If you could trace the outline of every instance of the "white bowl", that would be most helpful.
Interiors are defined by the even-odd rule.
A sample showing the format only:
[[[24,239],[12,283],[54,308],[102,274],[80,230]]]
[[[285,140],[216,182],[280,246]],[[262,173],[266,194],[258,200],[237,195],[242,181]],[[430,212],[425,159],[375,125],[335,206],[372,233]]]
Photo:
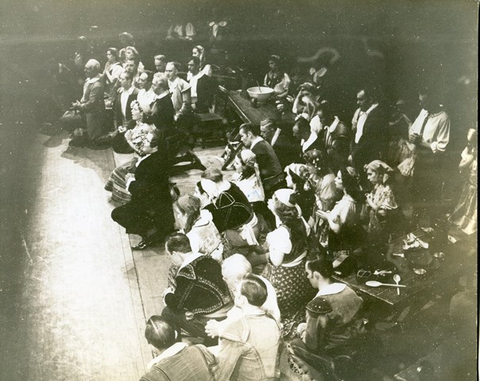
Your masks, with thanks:
[[[257,99],[258,102],[263,102],[267,101],[274,92],[274,89],[267,87],[260,86],[256,86],[247,89],[247,92],[251,98]]]

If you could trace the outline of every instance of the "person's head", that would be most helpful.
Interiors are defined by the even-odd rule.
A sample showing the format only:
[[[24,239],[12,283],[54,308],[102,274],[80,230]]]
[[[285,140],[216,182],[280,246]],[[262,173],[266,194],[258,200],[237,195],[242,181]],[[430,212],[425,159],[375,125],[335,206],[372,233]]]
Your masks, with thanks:
[[[218,196],[218,185],[223,182],[223,175],[221,171],[217,168],[213,167],[209,167],[201,175],[202,179],[200,182],[203,189],[208,195],[212,199]]]
[[[236,289],[236,288],[240,281],[244,279],[246,275],[252,272],[252,267],[250,263],[244,255],[238,254],[234,254],[225,259],[222,264],[222,275],[225,282],[233,293]]]
[[[125,49],[125,60],[133,59],[138,60],[139,56],[139,54],[136,48],[132,46],[127,46]]]
[[[143,141],[143,143],[141,149],[141,153],[144,155],[151,154],[157,152],[160,139],[158,131],[154,130],[153,131],[148,133]]]
[[[468,143],[472,146],[477,146],[477,130],[472,128],[470,128],[467,133],[467,139]]]
[[[426,87],[423,88],[418,91],[419,99],[419,103],[422,108],[430,112],[434,112],[442,108],[440,97],[438,93]]]
[[[134,76],[137,74],[138,68],[138,61],[135,59],[131,58],[131,59],[126,60],[124,66],[124,70],[130,73]]]
[[[118,53],[119,55],[118,49],[114,48],[115,47],[111,47],[107,49],[107,54],[106,52],[108,62],[113,63],[118,62]]]
[[[235,295],[235,305],[240,308],[244,308],[248,306],[261,307],[265,302],[267,298],[268,293],[267,288],[264,281],[257,276],[252,274],[247,274],[243,280],[241,280],[237,287]]]
[[[101,68],[100,64],[97,60],[93,59],[89,59],[91,60],[88,60],[85,66],[85,71],[84,69],[87,78],[92,78],[96,76],[101,73]]]
[[[271,55],[269,58],[268,63],[270,70],[278,70],[279,68],[280,61],[280,57],[277,55]]]
[[[119,78],[119,82],[123,89],[128,90],[132,86],[133,76],[131,73],[124,70],[120,75]]]
[[[195,57],[191,57],[187,64],[188,71],[194,75],[198,74],[200,70],[200,62],[199,58]]]
[[[145,70],[137,77],[137,81],[136,82],[138,89],[142,89],[149,90],[150,88],[153,76],[153,72],[149,71],[150,70]]]
[[[143,116],[143,112],[144,112],[138,100],[133,100],[130,105],[132,113],[132,119],[136,121],[141,121]]]
[[[187,233],[190,231],[195,222],[199,218],[201,207],[201,203],[200,199],[192,195],[183,195],[177,200],[176,204],[176,208],[178,212],[178,222],[181,228]]]
[[[245,147],[249,148],[252,146],[253,140],[257,138],[260,134],[260,131],[258,126],[250,124],[251,123],[245,123],[240,126],[239,132],[241,140],[241,141],[245,146]]]
[[[339,170],[336,177],[334,181],[336,188],[351,196],[354,200],[359,201],[361,197],[361,193],[359,184],[358,179],[358,175],[353,167],[347,167]]]
[[[155,73],[153,77],[151,88],[155,93],[155,94],[159,95],[168,90],[169,89],[167,77],[165,74],[161,73]]]
[[[204,58],[204,49],[202,46],[198,45],[192,49],[192,55],[193,57],[197,57],[200,61],[201,62]]]
[[[313,260],[308,260],[305,265],[306,275],[308,279],[313,287],[318,289],[323,284],[327,283],[331,283],[333,274],[333,267],[331,261],[327,260],[325,256],[321,256]]]
[[[177,62],[168,62],[166,66],[165,73],[168,79],[168,80],[173,81],[177,78],[179,70],[180,70],[180,64]]]
[[[262,120],[260,124],[260,134],[265,141],[271,142],[277,128],[275,119],[271,118],[267,118],[267,119]]]
[[[166,57],[163,55],[159,54],[154,57],[154,63],[156,71],[161,73],[165,72],[165,70],[167,62]]]
[[[320,150],[315,149],[307,151],[304,155],[304,158],[307,164],[308,171],[312,174],[316,174],[320,175],[328,173],[329,171],[328,157],[325,152]]]
[[[166,252],[169,256],[171,261],[174,266],[181,266],[184,260],[184,256],[192,252],[192,251],[189,239],[185,234],[181,233],[172,233],[167,239],[165,244],[165,248]]]
[[[311,132],[309,122],[301,116],[295,123],[292,129],[293,136],[299,141],[303,140],[307,140],[309,137]]]
[[[158,351],[162,352],[174,344],[176,340],[177,334],[173,326],[168,323],[162,316],[154,315],[147,321],[145,332],[145,337],[148,343],[154,347]]]
[[[371,185],[384,184],[388,180],[389,174],[393,172],[393,169],[381,160],[375,160],[365,165],[364,169],[367,175],[367,179],[373,184]]]
[[[203,189],[202,180],[197,182],[196,187],[195,185],[194,196],[196,197],[200,200],[202,208],[211,203],[211,199],[208,193]]]
[[[361,110],[365,112],[366,111],[372,106],[374,102],[374,98],[372,92],[372,90],[368,89],[364,88],[366,89],[361,89],[357,94],[357,105]]]
[[[129,33],[127,32],[123,32],[118,35],[119,40],[122,47],[133,46],[134,44],[134,40],[133,36]]]
[[[287,166],[284,170],[286,174],[286,183],[288,188],[295,190],[302,190],[304,186],[309,174],[308,170],[307,165],[294,163]]]
[[[288,189],[280,189],[274,192],[271,199],[268,202],[268,207],[280,220],[284,225],[291,226],[300,223],[299,219],[302,214],[301,209],[297,203],[297,195],[292,189]]]
[[[333,111],[331,106],[329,102],[324,102],[319,105],[317,109],[317,114],[322,125],[325,126],[330,126],[334,120],[334,116]]]
[[[234,163],[234,167],[237,172],[242,174],[242,178],[250,178],[255,172],[256,156],[251,150],[245,149],[238,153],[235,159]]]

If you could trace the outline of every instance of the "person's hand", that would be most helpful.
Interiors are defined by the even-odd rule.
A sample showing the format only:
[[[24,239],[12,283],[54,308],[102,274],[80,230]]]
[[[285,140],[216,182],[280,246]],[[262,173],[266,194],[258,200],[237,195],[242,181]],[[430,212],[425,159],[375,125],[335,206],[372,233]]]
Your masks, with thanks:
[[[324,220],[327,220],[328,218],[328,214],[329,216],[328,212],[322,211],[323,210],[319,210],[316,212],[318,216]]]
[[[118,132],[120,133],[124,133],[127,129],[127,128],[123,126],[119,126],[118,128]]]
[[[212,319],[208,321],[205,327],[205,331],[208,336],[212,338],[218,337],[220,334],[220,328],[221,324],[217,321]]]
[[[420,138],[420,135],[416,134],[417,133],[413,133],[409,135],[409,141],[412,143],[417,143]]]
[[[80,107],[81,104],[78,100],[72,103],[72,107],[74,110],[78,110]]]

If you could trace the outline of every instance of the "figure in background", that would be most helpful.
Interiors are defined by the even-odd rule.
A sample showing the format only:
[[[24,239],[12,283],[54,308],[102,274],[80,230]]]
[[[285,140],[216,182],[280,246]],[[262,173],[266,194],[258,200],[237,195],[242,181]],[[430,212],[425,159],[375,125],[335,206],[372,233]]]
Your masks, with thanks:
[[[101,79],[101,67],[98,61],[91,59],[85,64],[85,74],[87,79],[84,85],[82,99],[73,103],[71,109],[80,115],[81,119],[80,127],[74,133],[74,137],[70,143],[73,146],[82,146],[88,143],[93,143],[104,134],[104,125],[105,109],[103,85]]]
[[[408,141],[409,130],[412,123],[404,111],[405,101],[401,99],[396,102],[391,116],[389,120],[389,145],[386,159],[386,163],[390,165],[393,169],[401,163],[408,158],[412,156],[412,150]]]
[[[213,75],[213,71],[212,66],[207,61],[207,60],[204,47],[200,45],[196,45],[192,50],[192,57],[197,57],[199,60],[199,71],[203,72],[206,75],[210,77]],[[189,79],[188,76],[187,79]]]
[[[147,366],[148,372],[141,377],[140,381],[166,381],[174,379],[178,381],[214,381],[213,375],[210,370],[216,362],[214,355],[203,345],[193,345],[189,346],[185,343],[177,341],[178,337],[178,333],[173,326],[166,321],[163,317],[153,314],[147,322],[145,330],[145,337],[153,352],[155,357]]]
[[[409,141],[415,145],[416,156],[413,175],[414,205],[414,218],[418,224],[424,218],[423,222],[429,224],[433,224],[435,219],[441,214],[441,202],[444,179],[444,155],[447,149],[450,138],[450,119],[443,107],[438,96],[429,89],[426,88],[419,91],[419,99],[422,109],[410,129],[409,134]]]
[[[453,212],[449,217],[449,221],[458,227],[466,234],[471,235],[477,231],[477,129],[469,129],[467,137],[468,142],[467,146],[463,151],[461,155],[461,161],[459,165],[460,172],[464,177],[465,181],[458,201]]]
[[[309,122],[314,116],[319,103],[319,100],[316,93],[316,88],[309,82],[301,84],[298,92],[293,102],[292,111],[298,118],[302,117]]]
[[[184,234],[175,233],[168,237],[165,247],[173,266],[179,267],[175,277],[175,289],[167,288],[164,293],[164,302],[166,306],[162,312],[162,316],[177,328],[186,331],[190,336],[203,338],[206,343],[215,344],[213,340],[209,338],[205,331],[205,326],[210,319],[224,320],[233,305],[231,296],[228,287],[222,277],[220,264],[212,258],[192,251],[188,237]]]
[[[180,68],[180,63],[176,62],[168,62],[166,68],[165,73],[167,77],[172,101],[174,106],[175,112],[175,120],[179,120],[183,116],[187,116],[191,111],[191,100],[190,85],[184,80],[178,76]]]
[[[389,237],[393,232],[393,227],[395,223],[394,219],[400,220],[399,216],[395,213],[398,207],[394,194],[390,186],[388,181],[393,174],[393,169],[383,162],[379,160],[374,160],[365,166],[365,170],[367,174],[367,178],[373,186],[372,191],[366,194],[366,209],[368,213],[368,222],[365,228],[369,234],[369,240],[371,245],[376,246],[380,246],[388,241]],[[395,214],[397,218],[394,218]]]
[[[277,55],[270,55],[268,63],[270,70],[266,74],[264,78],[264,86],[274,89],[277,98],[285,98],[288,94],[290,84],[291,80],[287,73],[282,69],[281,64],[281,58]]]
[[[125,57],[125,63],[130,60],[135,60],[137,64],[137,67],[138,75],[145,70],[144,64],[140,61],[139,53],[138,53],[137,49],[133,46],[127,46],[124,51]],[[136,85],[136,80],[134,83],[135,87]]]
[[[319,137],[315,131],[312,131],[308,121],[301,116],[295,123],[292,129],[293,137],[300,143],[301,151],[301,157],[299,158],[301,162],[305,162],[304,156],[308,151],[315,150],[324,150],[324,146],[322,141]]]
[[[214,369],[214,373],[217,380],[246,381],[277,379],[280,375],[278,370],[279,350],[281,342],[281,336],[279,327],[276,321],[265,313],[261,306],[266,302],[268,290],[264,282],[257,276],[250,274],[243,279],[238,286],[235,293],[235,305],[242,310],[243,317],[233,322],[224,329],[220,340],[217,358],[219,363]]]
[[[103,72],[104,90],[106,98],[106,106],[110,106],[112,105],[116,89],[118,88],[117,83],[121,73],[122,73],[123,69],[118,56],[118,49],[110,47],[112,48],[108,48],[106,56],[107,56],[107,61]],[[107,105],[107,101],[109,104]]]
[[[385,112],[374,94],[373,89],[363,88],[357,94],[357,103],[358,107],[354,114],[352,121],[352,136],[353,134],[351,153],[349,157],[349,161],[361,176],[362,186],[369,186],[363,173],[363,167],[367,164],[376,159],[383,159],[388,142],[388,121]]]
[[[177,225],[181,230],[189,239],[191,246],[193,252],[209,256],[218,261],[222,261],[223,249],[223,245],[221,236],[213,221],[213,215],[207,210],[202,208],[201,201],[197,197],[190,195],[184,195],[179,198],[175,204]]]
[[[192,108],[195,113],[208,113],[213,108],[215,93],[215,82],[213,78],[205,74],[205,72],[200,70],[200,60],[196,57],[191,57],[187,64],[188,72],[188,78],[190,86]]]
[[[127,130],[134,127],[135,123],[132,119],[132,108],[129,106],[137,99],[138,91],[133,85],[133,76],[129,73],[124,71],[121,74],[119,79],[120,87],[115,97],[113,106],[114,118],[114,126],[115,130],[113,134],[109,134],[112,138],[111,143],[113,150],[118,153],[130,153],[134,151],[126,140],[124,135]]]
[[[125,49],[129,46],[135,46],[135,42],[133,37],[131,33],[125,32],[123,32],[118,35],[119,43],[120,41],[120,46],[119,57],[121,62],[124,63],[125,61]]]
[[[184,23],[179,20],[177,20],[172,23],[167,31],[167,35],[166,40],[171,41],[180,40],[191,41],[196,37],[196,31],[194,25],[190,22]]]
[[[166,65],[168,61],[167,60],[165,55],[159,54],[157,55],[155,55],[154,60],[155,72],[158,73],[165,73]]]

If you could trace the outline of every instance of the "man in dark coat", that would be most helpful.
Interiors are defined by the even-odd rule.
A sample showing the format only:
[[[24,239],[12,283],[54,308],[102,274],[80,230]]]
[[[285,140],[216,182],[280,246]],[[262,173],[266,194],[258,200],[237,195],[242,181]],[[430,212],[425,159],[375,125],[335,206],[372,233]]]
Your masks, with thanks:
[[[168,165],[165,152],[158,147],[159,139],[158,133],[152,133],[147,135],[141,148],[144,154],[138,162],[135,174],[128,174],[126,178],[128,191],[132,194],[130,202],[113,210],[111,215],[113,220],[125,228],[127,233],[140,235],[142,239],[134,249],[142,250],[156,242],[164,239],[174,228],[174,221],[172,203],[169,186]]]
[[[290,164],[297,162],[300,155],[300,147],[294,143],[293,135],[288,131],[286,127],[282,128],[278,126],[276,121],[271,118],[267,118],[260,123],[260,134],[264,140],[271,145],[275,152],[282,168],[284,168]]]

